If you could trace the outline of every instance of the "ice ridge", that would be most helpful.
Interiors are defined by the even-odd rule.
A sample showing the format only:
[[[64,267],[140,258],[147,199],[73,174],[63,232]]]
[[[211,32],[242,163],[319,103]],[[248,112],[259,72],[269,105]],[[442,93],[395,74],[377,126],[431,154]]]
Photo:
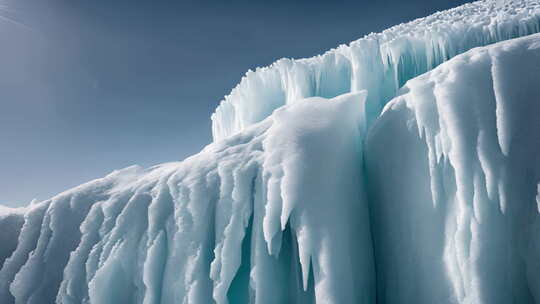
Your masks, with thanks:
[[[470,3],[390,28],[380,33],[372,33],[347,45],[342,45],[321,55],[312,58],[296,60],[290,59],[281,59],[270,66],[247,72],[240,82],[220,104],[212,116],[213,140],[219,140],[236,133],[270,115],[276,108],[307,97],[318,96],[329,98],[348,92],[368,91],[366,110],[368,118],[365,123],[369,125],[378,115],[383,106],[396,95],[397,90],[408,80],[434,68],[441,63],[472,48],[539,32],[540,28],[540,1],[534,0],[494,1],[486,0]]]

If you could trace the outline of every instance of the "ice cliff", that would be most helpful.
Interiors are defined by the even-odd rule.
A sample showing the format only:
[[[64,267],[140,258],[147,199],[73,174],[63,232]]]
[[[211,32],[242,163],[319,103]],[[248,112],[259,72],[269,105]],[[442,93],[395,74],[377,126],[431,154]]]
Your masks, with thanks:
[[[297,61],[283,60],[270,67],[249,73],[213,114],[215,142],[196,155],[182,161],[144,169],[134,165],[22,209],[0,208],[0,303],[410,303],[469,303],[473,304],[540,303],[540,107],[540,33],[540,3],[536,1],[482,2],[470,4],[371,35],[316,58]],[[518,36],[526,36],[493,44],[489,43]],[[491,44],[458,54],[475,46]]]
[[[366,171],[376,260],[378,300],[387,303],[540,303],[540,119],[540,33],[530,36],[472,50],[407,83],[400,91],[401,95],[389,103],[370,131],[366,146]]]

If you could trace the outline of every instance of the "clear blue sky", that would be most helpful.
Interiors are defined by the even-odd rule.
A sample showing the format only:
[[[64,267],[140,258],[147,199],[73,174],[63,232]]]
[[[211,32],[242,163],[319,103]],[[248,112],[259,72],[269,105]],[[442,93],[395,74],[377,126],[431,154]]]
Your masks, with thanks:
[[[235,85],[248,69],[267,65],[282,57],[309,57],[387,27],[467,2],[442,0],[422,1],[214,1],[63,0],[0,0],[0,205],[25,205],[33,198],[44,199],[79,184],[104,175],[113,170],[135,164],[146,166],[182,159],[197,152],[211,141],[210,116],[217,104]]]

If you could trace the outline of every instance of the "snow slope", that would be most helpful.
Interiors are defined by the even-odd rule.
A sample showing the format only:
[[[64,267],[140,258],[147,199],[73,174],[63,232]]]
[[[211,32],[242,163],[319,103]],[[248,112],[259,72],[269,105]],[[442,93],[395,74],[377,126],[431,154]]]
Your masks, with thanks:
[[[473,304],[540,303],[540,137],[540,99],[540,33],[468,51],[407,82],[377,116],[370,107],[369,90],[341,94],[330,99],[315,97],[288,102],[260,121],[242,127],[242,131],[209,145],[200,153],[181,162],[165,164],[146,169],[134,165],[60,194],[50,200],[34,203],[22,210],[0,208],[0,303],[421,303],[469,303]],[[513,1],[499,12],[536,10],[534,2]],[[533,17],[526,14],[515,20],[518,24]]]
[[[342,45],[319,56],[302,60],[281,59],[270,66],[247,72],[240,82],[220,104],[212,116],[213,134],[214,140],[219,140],[236,133],[270,115],[274,109],[306,97],[317,96],[329,98],[348,92],[368,90],[368,98],[365,107],[369,117],[365,124],[370,124],[378,115],[385,104],[396,95],[397,90],[408,80],[430,70],[444,61],[472,48],[534,33],[540,32],[540,0],[511,0],[503,1],[485,0],[467,4],[404,24],[397,25],[380,33],[372,33],[347,45]]]

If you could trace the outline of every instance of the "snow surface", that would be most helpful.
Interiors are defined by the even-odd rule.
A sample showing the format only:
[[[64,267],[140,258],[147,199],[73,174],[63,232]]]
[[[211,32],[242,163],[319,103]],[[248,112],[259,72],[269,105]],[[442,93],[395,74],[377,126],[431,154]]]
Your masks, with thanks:
[[[456,8],[441,12],[403,24],[397,25],[380,33],[372,33],[347,45],[342,45],[319,56],[301,60],[281,59],[268,67],[258,68],[254,71],[248,71],[241,81],[220,104],[212,116],[213,140],[219,140],[236,133],[252,124],[262,120],[271,114],[276,108],[307,97],[318,96],[329,98],[348,92],[368,90],[368,98],[365,106],[368,118],[365,123],[369,125],[378,115],[385,104],[395,96],[397,91],[406,81],[432,69],[443,62],[474,47],[482,46],[496,42],[540,32],[540,0],[518,0],[500,1],[486,0],[466,4]]]
[[[131,166],[22,209],[0,208],[0,303],[146,303],[449,303],[490,304],[505,303],[540,303],[540,120],[540,33],[468,51],[405,83],[380,114],[370,104],[374,86],[353,93],[333,91],[334,98],[313,97],[293,101],[242,126],[235,134],[212,143],[200,153],[181,162],[168,163],[146,169]],[[482,14],[506,16],[510,23],[495,29],[516,29],[510,37],[521,35],[522,24],[536,19],[537,4],[533,1],[496,2],[476,3],[425,19],[434,21],[465,12],[473,17],[462,17],[476,25]],[[351,78],[339,78],[339,68],[326,66],[334,85],[346,85]],[[487,43],[494,37],[471,25],[472,36]],[[419,72],[414,65],[403,65],[399,82]],[[445,45],[456,45],[469,35],[441,37]],[[260,94],[271,96],[272,82],[268,82]],[[493,7],[496,11],[470,12],[474,8]],[[418,33],[427,21],[417,20]],[[298,70],[287,77],[304,75]]]

